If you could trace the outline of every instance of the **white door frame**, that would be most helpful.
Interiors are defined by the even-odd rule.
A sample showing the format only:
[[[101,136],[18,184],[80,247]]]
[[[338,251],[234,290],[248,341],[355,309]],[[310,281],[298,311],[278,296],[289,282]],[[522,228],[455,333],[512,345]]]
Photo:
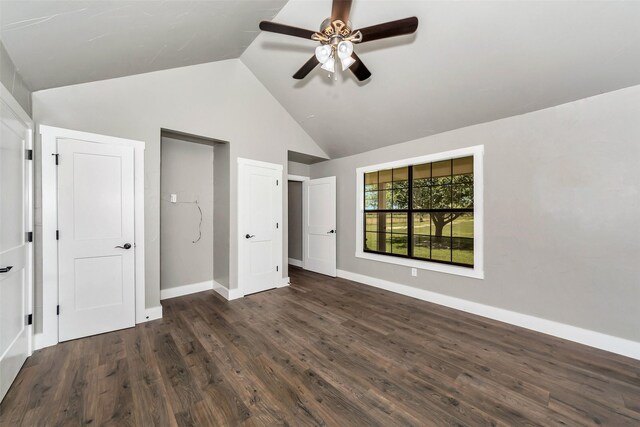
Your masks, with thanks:
[[[245,291],[243,284],[243,272],[241,266],[241,260],[243,256],[242,252],[244,237],[241,232],[243,224],[243,217],[242,213],[244,208],[244,204],[242,194],[246,187],[244,176],[244,166],[248,165],[268,168],[276,170],[279,174],[279,185],[282,200],[284,186],[283,182],[283,165],[237,157],[238,170],[237,213],[237,227],[238,232],[237,249],[238,290],[235,290],[237,297],[235,298],[244,297]],[[282,210],[282,202],[279,204],[280,212],[280,221],[281,225],[278,229],[279,237],[280,243],[279,247],[280,257],[282,261],[283,230],[284,224],[282,224],[283,213]],[[277,283],[275,287],[279,287],[288,286],[288,280],[282,279],[281,283]],[[282,267],[279,272],[282,274]],[[279,264],[282,266],[282,262]]]
[[[297,175],[293,175],[289,174],[288,176],[287,174],[287,180],[290,181],[302,182],[310,180],[310,177]]]
[[[290,174],[286,176],[288,181],[302,182],[310,180],[310,177],[306,176],[297,175],[293,175]],[[299,266],[305,270],[304,255],[304,243],[302,243],[303,249],[303,254],[302,259]],[[303,215],[303,231],[302,229],[303,237],[304,241],[304,231],[305,227],[304,220],[304,212]],[[288,259],[289,265],[294,259],[289,257]],[[289,225],[289,218],[287,215],[287,228]],[[289,205],[289,200],[287,196],[287,208]],[[304,200],[302,209],[304,209]],[[288,241],[287,244],[288,246]]]
[[[27,242],[28,249],[26,259],[25,268],[27,275],[27,298],[29,302],[29,313],[33,317],[34,309],[33,305],[34,291],[34,242],[35,238],[33,214],[34,209],[33,192],[34,172],[33,161],[28,161],[25,166],[27,172],[26,187],[28,204],[27,209],[27,217],[26,224],[29,229],[23,231],[32,233],[33,238],[31,242]],[[27,128],[27,134],[25,137],[25,145],[27,150],[32,150],[32,160],[34,147],[33,140],[34,128],[34,124],[32,120],[4,85],[0,83],[0,102],[4,103],[13,113],[18,120]],[[35,349],[33,336],[34,328],[33,322],[28,328],[28,353],[30,356]]]
[[[54,154],[57,154],[58,139],[70,139],[83,140],[94,143],[113,144],[134,147],[134,185],[135,269],[135,318],[136,324],[157,318],[156,309],[147,310],[145,305],[144,226],[144,156],[145,142],[89,133],[43,125],[38,125],[41,142],[42,186],[42,270],[43,282],[42,333],[35,335],[35,346],[39,349],[59,343],[57,310],[58,298],[58,248],[56,236],[58,212],[57,205],[57,172]]]

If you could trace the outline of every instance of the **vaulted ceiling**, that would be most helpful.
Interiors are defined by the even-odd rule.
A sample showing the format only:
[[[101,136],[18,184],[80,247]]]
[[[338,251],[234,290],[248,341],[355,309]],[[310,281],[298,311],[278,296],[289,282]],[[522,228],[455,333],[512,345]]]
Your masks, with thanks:
[[[259,33],[258,24],[262,19],[272,19],[280,10],[287,0],[225,0],[205,1],[183,0],[177,1],[147,0],[0,0],[0,38],[30,89],[38,90],[147,72],[239,57]]]
[[[373,74],[367,82],[360,83],[349,73],[339,74],[337,81],[327,78],[327,73],[317,68],[302,82],[290,77],[313,53],[315,42],[269,33],[261,33],[241,57],[244,62],[316,142],[332,157],[339,157],[471,125],[529,112],[629,86],[640,84],[640,2],[602,1],[374,1],[354,0],[351,19],[355,28],[416,15],[421,22],[415,35],[356,45],[356,52]],[[274,20],[280,22],[315,30],[330,13],[330,1],[290,0]]]
[[[400,1],[354,0],[351,19],[356,28],[417,15],[421,23],[416,34],[356,46],[356,51],[373,74],[369,81],[359,82],[349,73],[339,73],[334,81],[317,67],[304,81],[293,80],[291,76],[313,53],[316,42],[269,33],[258,33],[257,23],[265,19],[316,30],[330,12],[332,0],[178,1],[90,1],[28,1],[0,0],[0,38],[30,88],[34,90],[231,58],[239,57],[307,132],[331,157],[339,157],[475,124],[533,111],[605,92],[640,84],[640,1]]]

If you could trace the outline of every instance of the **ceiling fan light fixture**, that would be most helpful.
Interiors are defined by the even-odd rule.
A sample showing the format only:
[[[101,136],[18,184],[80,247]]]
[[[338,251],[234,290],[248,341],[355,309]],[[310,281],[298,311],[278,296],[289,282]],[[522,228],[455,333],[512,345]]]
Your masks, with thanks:
[[[315,48],[315,55],[319,62],[323,64],[327,63],[328,59],[332,59],[332,49],[330,45],[321,45]]]
[[[356,62],[352,57],[353,51],[353,44],[349,41],[341,41],[337,46],[337,53],[342,65],[342,70],[345,71],[352,65]]]
[[[345,58],[341,58],[342,70],[343,71],[345,71],[352,65],[356,62],[352,57],[349,57]]]
[[[321,67],[323,69],[329,72],[330,73],[335,73],[335,59],[331,56],[325,61]]]
[[[349,41],[341,41],[337,46],[337,52],[340,59],[344,59],[351,56],[353,53],[354,48],[352,43]]]
[[[260,22],[259,28],[264,31],[287,35],[315,41],[322,44],[315,49],[315,54],[293,75],[294,79],[300,80],[305,78],[317,65],[322,64],[321,68],[329,72],[330,76],[335,73],[336,63],[339,59],[343,71],[349,69],[359,81],[364,81],[371,77],[371,73],[354,51],[354,43],[362,43],[399,36],[411,34],[417,30],[419,20],[415,16],[356,29],[349,20],[352,0],[332,0],[331,16],[324,20],[319,31],[315,31],[269,21]]]

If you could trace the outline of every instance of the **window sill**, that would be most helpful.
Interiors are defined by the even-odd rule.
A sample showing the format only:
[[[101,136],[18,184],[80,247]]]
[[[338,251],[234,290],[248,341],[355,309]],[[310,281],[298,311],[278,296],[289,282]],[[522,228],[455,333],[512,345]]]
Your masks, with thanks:
[[[381,255],[357,250],[355,256],[358,258],[398,265],[425,270],[433,271],[478,279],[484,279],[484,271],[477,266],[471,268],[426,261],[397,257]]]

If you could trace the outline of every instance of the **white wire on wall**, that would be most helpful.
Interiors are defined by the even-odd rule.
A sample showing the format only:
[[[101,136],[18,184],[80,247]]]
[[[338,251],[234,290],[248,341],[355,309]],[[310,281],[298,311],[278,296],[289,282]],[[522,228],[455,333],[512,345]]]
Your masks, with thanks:
[[[184,201],[172,202],[164,197],[162,197],[161,200],[164,201],[173,205],[178,204],[195,204],[199,212],[200,216],[200,218],[198,228],[198,237],[194,240],[191,242],[195,244],[200,241],[202,236],[202,231],[203,213],[201,208],[197,199],[194,201]]]

